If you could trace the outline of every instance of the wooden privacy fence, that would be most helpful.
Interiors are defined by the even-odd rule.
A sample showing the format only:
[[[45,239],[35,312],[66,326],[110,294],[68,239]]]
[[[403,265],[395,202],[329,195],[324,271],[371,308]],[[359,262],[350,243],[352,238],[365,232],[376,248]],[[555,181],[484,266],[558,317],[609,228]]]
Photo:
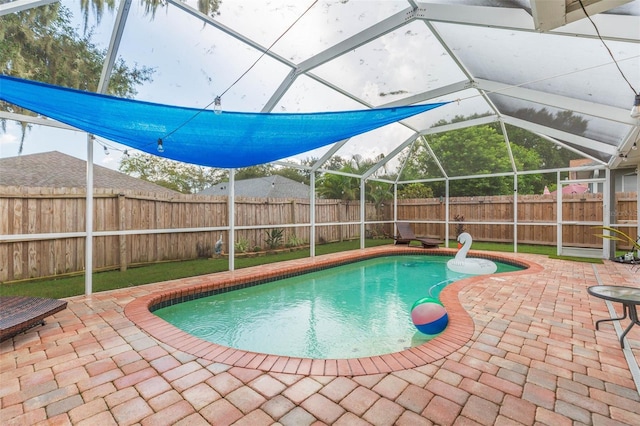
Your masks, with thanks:
[[[212,256],[215,242],[222,234],[224,244],[224,251],[228,253],[228,207],[226,197],[173,194],[158,194],[98,189],[94,191],[94,221],[93,266],[95,270],[125,268],[129,265]],[[86,196],[83,188],[43,188],[1,187],[0,192],[0,282],[50,276],[83,271],[85,264],[85,228]],[[236,241],[245,241],[248,251],[266,248],[267,231],[277,228],[283,229],[282,244],[309,242],[310,201],[256,198],[236,198],[235,207]],[[360,209],[357,203],[338,200],[316,200],[316,241],[320,243],[359,238],[360,230],[359,224],[343,224],[360,220]],[[10,238],[21,234],[30,234],[25,238]],[[255,226],[259,229],[243,229]],[[295,226],[298,222],[306,226]]]
[[[129,265],[212,256],[214,242],[222,235],[224,243],[224,251],[228,253],[228,207],[226,197],[154,194],[129,191],[95,190],[94,195],[94,232],[93,265],[95,270],[125,268]],[[0,282],[50,276],[83,271],[85,263],[85,193],[83,188],[42,188],[0,187]],[[310,201],[306,199],[237,198],[235,204],[235,240],[250,251],[266,248],[267,232],[277,228],[283,230],[282,245],[292,245],[310,242]],[[478,241],[513,242],[513,221],[514,197],[489,197],[457,198],[450,200],[450,221],[457,215],[464,216],[464,228]],[[518,242],[553,245],[556,241],[556,199],[551,196],[519,196],[518,201]],[[360,207],[357,201],[329,200],[318,199],[315,205],[316,243],[357,239],[360,235]],[[445,238],[445,204],[440,199],[398,200],[398,220],[411,221],[417,235]],[[577,196],[565,196],[563,206],[563,221],[602,221],[602,199],[597,193]],[[387,223],[367,223],[366,228],[367,237],[394,235],[392,202],[382,206],[366,204],[366,221]],[[620,229],[635,236],[633,225],[637,222],[636,193],[618,193],[616,207],[612,212],[612,222],[631,224]],[[563,230],[563,244],[589,247],[602,245],[589,225],[564,225]],[[455,238],[456,223],[450,223],[450,237]],[[22,234],[28,237],[11,237]]]
[[[227,223],[227,200],[190,196],[159,194],[143,194],[124,191],[96,190],[94,194],[94,228],[93,265],[96,270],[166,260],[196,258],[199,251],[211,246],[215,231],[173,232],[171,228],[207,228],[224,227]],[[82,233],[85,229],[86,196],[84,189],[70,188],[20,188],[4,187],[0,196],[0,281],[48,276],[80,271],[84,269],[85,238]],[[7,241],[7,237],[16,234],[50,234],[25,241]],[[102,235],[119,231],[121,235]]]
[[[309,199],[253,198],[242,197],[235,200],[235,215],[236,241],[246,241],[250,249],[265,246],[266,231],[276,228],[282,228],[284,232],[282,243],[286,245],[298,240],[308,243],[310,239],[310,230],[309,225],[311,208]],[[350,201],[317,199],[315,213],[316,229],[316,243],[350,240],[359,237],[360,231],[359,223],[360,217],[360,208],[358,202]],[[259,229],[242,229],[253,226],[264,226]],[[374,208],[367,205],[367,212]],[[304,224],[296,227],[295,224]]]
[[[516,206],[512,196],[492,196],[490,197],[465,197],[451,198],[449,202],[449,214],[450,218],[449,231],[451,239],[456,237],[456,224],[454,220],[455,216],[464,217],[464,230],[470,233],[475,241],[514,242],[514,227],[512,223]],[[564,194],[562,206],[562,240],[564,246],[587,247],[602,247],[602,239],[593,234],[600,232],[592,228],[603,222],[603,207],[602,194]],[[523,244],[557,245],[557,198],[552,195],[520,195],[517,200],[517,243]],[[416,235],[444,238],[445,234],[445,200],[436,199],[398,200],[398,220],[407,221],[433,221],[438,223],[417,223],[413,225]],[[611,209],[610,223],[629,224],[618,228],[629,235],[636,237],[637,211],[637,193],[616,193],[616,206]],[[630,245],[620,245],[621,248],[629,249]],[[574,224],[570,222],[584,222],[584,224]]]

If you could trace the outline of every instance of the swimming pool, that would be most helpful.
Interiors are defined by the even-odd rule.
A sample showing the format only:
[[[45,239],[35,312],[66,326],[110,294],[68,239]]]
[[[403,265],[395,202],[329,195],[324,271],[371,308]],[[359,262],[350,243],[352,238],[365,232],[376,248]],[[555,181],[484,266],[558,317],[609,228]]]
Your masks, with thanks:
[[[266,354],[307,358],[361,358],[397,352],[421,345],[432,338],[417,331],[411,320],[410,308],[416,300],[427,296],[437,298],[440,292],[447,284],[469,276],[450,271],[445,267],[449,256],[395,255],[373,258],[261,284],[238,289],[167,306],[153,311],[157,316],[198,338],[229,347]],[[498,262],[498,272],[509,272],[523,269],[511,264]]]

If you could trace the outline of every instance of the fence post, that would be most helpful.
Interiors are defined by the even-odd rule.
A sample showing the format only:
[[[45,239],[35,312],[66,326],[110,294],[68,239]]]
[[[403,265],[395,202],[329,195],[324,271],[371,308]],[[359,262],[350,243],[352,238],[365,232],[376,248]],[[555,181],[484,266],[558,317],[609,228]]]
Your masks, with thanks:
[[[296,225],[297,221],[296,211],[297,207],[297,203],[295,199],[290,200],[290,208],[291,208],[290,213],[291,223]],[[293,235],[297,238],[298,236],[298,228],[292,228]],[[286,245],[287,241],[285,238],[285,243]]]
[[[120,271],[125,272],[127,269],[128,254],[127,251],[127,238],[125,234],[119,234],[119,251]],[[118,205],[117,203],[119,214],[118,225],[118,229],[122,231],[126,230],[126,197],[124,193],[119,193],[118,196]]]
[[[297,204],[295,199],[292,199],[291,202],[291,222],[292,224],[296,224],[297,223],[297,219],[296,214]]]
[[[349,204],[347,199],[345,206],[345,210],[343,211],[342,205],[342,201],[338,201],[336,205],[338,212],[338,220],[341,224],[342,223],[349,219],[348,218],[348,212],[347,212]],[[344,226],[342,225],[338,225],[339,236],[339,240],[341,243],[344,239],[343,230],[344,232]]]

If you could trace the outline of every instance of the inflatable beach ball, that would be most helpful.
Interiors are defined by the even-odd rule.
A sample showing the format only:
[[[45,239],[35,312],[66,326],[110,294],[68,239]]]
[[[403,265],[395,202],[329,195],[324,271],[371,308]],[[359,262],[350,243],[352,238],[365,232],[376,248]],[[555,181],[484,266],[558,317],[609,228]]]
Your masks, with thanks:
[[[434,335],[443,331],[446,327],[448,323],[448,315],[443,305],[438,300],[427,297],[418,300],[414,303],[411,309],[411,315],[413,323],[415,326],[421,333],[429,335]]]

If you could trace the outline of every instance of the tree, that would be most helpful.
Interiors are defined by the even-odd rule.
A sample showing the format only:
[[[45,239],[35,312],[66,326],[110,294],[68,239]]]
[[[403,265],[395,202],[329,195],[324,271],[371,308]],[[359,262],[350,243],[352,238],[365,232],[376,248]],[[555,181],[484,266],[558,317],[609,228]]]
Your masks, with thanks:
[[[87,91],[97,91],[101,71],[107,50],[101,50],[92,41],[92,32],[81,36],[71,26],[71,13],[57,2],[0,17],[0,72],[4,74]],[[136,93],[136,86],[151,80],[153,70],[147,67],[129,66],[120,58],[115,62],[108,90],[109,94],[122,97],[133,97]],[[0,110],[28,115],[32,113],[17,106],[0,101]],[[23,131],[18,153],[22,152],[25,136],[29,126],[25,123],[21,123]],[[6,120],[2,120],[2,129],[6,132]]]
[[[405,185],[399,190],[397,195],[399,199],[410,199],[433,198],[433,190],[429,187],[424,184],[420,183],[412,183]]]
[[[115,4],[114,0],[80,0],[80,5],[83,16],[84,27],[85,33],[88,27],[89,15],[90,11],[93,11],[96,17],[96,21],[99,23],[106,8],[110,11],[114,10]],[[200,12],[206,15],[213,17],[219,13],[218,11],[221,1],[222,0],[198,0],[197,7]],[[151,14],[153,18],[159,7],[166,6],[166,2],[159,0],[142,0],[142,2],[145,6],[145,14]]]
[[[320,197],[328,199],[339,199],[347,201],[359,199],[359,180],[358,178],[335,174],[330,173],[326,173],[317,178],[316,191]],[[348,172],[346,171],[354,172],[346,166],[339,171]]]
[[[355,200],[360,200],[360,178],[355,177],[329,173],[325,173],[317,181],[316,191],[321,197],[330,199]],[[341,165],[337,171],[352,174],[359,176],[368,170],[384,157],[379,156],[374,159],[366,159],[357,154],[348,161],[336,156],[330,164],[334,167]],[[365,200],[379,205],[385,200],[392,198],[391,185],[386,183],[367,181],[365,184]]]
[[[498,123],[455,130],[430,136],[428,142],[448,176],[478,175],[502,172],[511,172],[513,168],[508,157],[504,137],[500,126]],[[517,171],[551,168],[568,167],[570,160],[580,156],[568,150],[561,150],[554,144],[526,130],[508,125],[506,127],[515,165]],[[460,196],[505,195],[513,193],[513,176],[504,176],[452,181],[450,185],[450,196]],[[411,180],[444,177],[422,140],[417,140],[410,152],[400,159],[405,166],[401,172],[401,180]],[[587,121],[568,112],[551,113],[545,109],[539,110],[524,109],[516,111],[515,115],[527,118],[540,124],[578,134],[583,134],[586,130]],[[518,179],[518,193],[523,194],[541,194],[545,186],[551,186],[556,179],[545,174],[522,175]],[[423,185],[432,189],[436,196],[444,196],[445,190],[443,181]],[[457,116],[450,122],[453,123],[474,118]],[[433,126],[450,124],[443,120]]]
[[[109,11],[113,11],[115,6],[114,0],[80,0],[80,6],[83,16],[84,31],[86,32],[88,28],[89,17],[89,13],[92,9],[95,15],[97,23],[100,23],[103,14],[106,7]]]
[[[260,165],[252,166],[238,169],[235,171],[234,178],[236,180],[240,180],[251,179],[260,177],[271,176],[274,170],[274,166],[271,164],[262,164]]]
[[[219,14],[219,7],[222,1],[223,0],[197,0],[197,7],[198,11],[208,16],[214,17],[214,16]],[[154,17],[158,8],[167,4],[161,0],[142,0],[145,5],[145,13],[151,13]],[[99,0],[92,0],[95,1],[101,1]]]
[[[224,180],[227,176],[226,171],[219,169],[200,166],[170,160],[144,153],[136,153],[122,159],[119,168],[120,171],[127,174],[152,183],[183,193],[197,193]]]
[[[339,170],[349,163],[348,161],[339,156],[333,156],[321,166],[323,169],[330,170]],[[315,163],[318,159],[308,159],[307,162],[311,165]]]
[[[274,170],[273,174],[285,177],[294,181],[303,183],[308,185],[310,182],[310,178],[309,173],[302,169],[291,167],[282,167]]]
[[[393,199],[392,185],[388,183],[382,182],[371,182],[367,181],[365,185],[366,194],[365,197],[366,201],[372,202],[377,208],[381,206],[386,201]]]
[[[506,127],[510,142],[512,143],[512,147],[517,146],[524,148],[526,150],[535,151],[539,156],[540,162],[534,167],[545,168],[556,168],[569,167],[570,161],[581,157],[579,155],[569,150],[563,149],[559,146],[547,140],[528,131],[508,124]],[[517,159],[515,152],[513,156]]]
[[[486,125],[460,129],[431,136],[428,142],[446,171],[451,176],[478,175],[499,172],[510,171],[511,167],[503,137],[491,127]],[[463,196],[496,195],[513,192],[512,177],[489,177],[491,178],[460,180],[450,186],[450,196]],[[433,177],[435,165],[423,141],[419,140],[415,145],[415,151],[406,163],[407,172],[403,174],[403,178],[407,180],[407,173],[411,179],[423,176]],[[434,182],[429,185],[436,196],[445,196],[445,182]]]
[[[354,200],[359,199],[359,178],[329,173],[325,173],[318,178],[316,187],[316,191],[321,197],[329,199]],[[348,162],[337,156],[336,156],[331,164],[335,167],[340,167],[336,171],[353,174],[358,174],[353,162]]]
[[[581,157],[577,154],[561,147],[527,130],[506,124],[506,130],[509,137],[514,158],[518,170],[551,169],[556,168],[569,167],[570,161]],[[580,117],[568,111],[552,113],[545,108],[538,110],[527,108],[515,111],[514,116],[535,122],[539,124],[576,134],[583,135],[587,129],[587,121]],[[518,189],[520,194],[541,194],[545,186],[554,187],[557,179],[552,175],[529,174],[519,177]]]
[[[561,130],[578,135],[582,135],[586,132],[588,123],[585,119],[575,115],[570,111],[560,111],[553,113],[545,108],[538,110],[531,108],[523,108],[514,112],[514,116],[552,128]]]
[[[534,149],[528,149],[516,144],[512,144],[511,148],[516,166],[518,170],[534,170],[540,168],[544,161],[540,153]],[[547,176],[540,174],[527,174],[518,176],[518,194],[542,194],[544,190],[544,187],[550,183]]]
[[[205,167],[175,161],[144,153],[136,153],[122,159],[119,167],[120,171],[127,174],[164,187],[184,193],[196,193],[222,182],[228,182],[229,176],[227,169]],[[234,175],[235,180],[249,179],[277,175],[285,176],[295,181],[308,183],[308,178],[305,182],[305,177],[298,169],[285,167],[277,169],[272,164],[264,164],[237,169]]]

